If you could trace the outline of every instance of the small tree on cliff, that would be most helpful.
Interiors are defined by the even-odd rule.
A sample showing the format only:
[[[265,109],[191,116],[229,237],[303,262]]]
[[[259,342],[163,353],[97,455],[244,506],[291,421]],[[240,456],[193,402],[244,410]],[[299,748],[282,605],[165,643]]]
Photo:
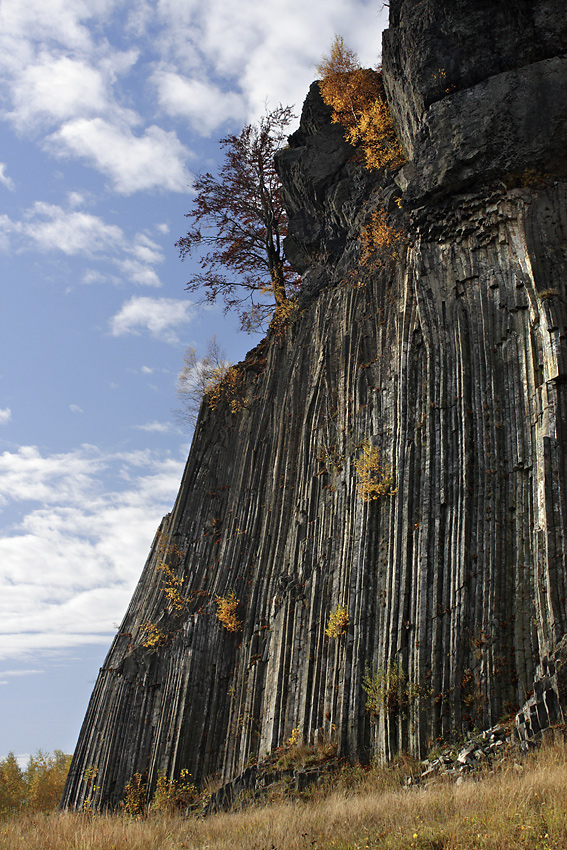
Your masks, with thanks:
[[[230,366],[226,353],[221,347],[214,335],[207,343],[206,354],[199,359],[195,347],[187,347],[183,357],[185,365],[177,375],[176,390],[181,407],[176,413],[179,423],[184,426],[195,426],[203,397],[211,385],[219,382],[226,374]]]
[[[402,165],[406,160],[405,155],[397,138],[386,100],[380,71],[361,68],[357,55],[345,45],[343,37],[336,35],[329,56],[324,56],[317,68],[320,79],[319,86],[323,100],[334,109],[332,120],[343,125],[346,138],[355,146],[359,145],[367,168],[376,169],[386,167],[394,169]]]
[[[191,222],[190,230],[176,243],[182,259],[194,253],[203,251],[199,260],[201,271],[188,282],[186,289],[190,291],[205,290],[205,301],[213,302],[222,297],[226,311],[235,310],[240,317],[243,329],[250,331],[258,327],[276,308],[284,305],[297,286],[297,277],[284,258],[283,243],[287,228],[287,216],[283,205],[280,182],[274,166],[274,155],[284,144],[286,137],[285,129],[294,117],[291,108],[280,106],[262,116],[258,124],[247,124],[238,135],[230,134],[219,142],[225,150],[225,158],[217,178],[207,172],[197,178],[194,185],[196,192],[193,210],[185,215]]]

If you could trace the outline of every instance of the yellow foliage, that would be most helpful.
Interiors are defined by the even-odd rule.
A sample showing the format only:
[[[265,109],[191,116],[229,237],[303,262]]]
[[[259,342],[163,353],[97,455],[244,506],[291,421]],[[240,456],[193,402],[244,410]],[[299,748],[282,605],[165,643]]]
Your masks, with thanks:
[[[148,648],[154,648],[166,645],[168,640],[167,634],[160,629],[155,623],[146,623],[141,627],[142,631],[146,633],[146,636],[142,644],[143,647]]]
[[[293,728],[290,736],[285,743],[286,748],[291,748],[297,746],[299,739],[300,727],[298,726]]]
[[[242,624],[237,615],[238,606],[240,601],[233,590],[224,597],[216,595],[217,612],[216,616],[227,631],[234,632],[239,632],[242,628]]]
[[[244,374],[234,366],[227,367],[219,367],[215,370],[205,390],[208,396],[208,404],[210,408],[214,410],[222,400],[226,400],[230,407],[231,413],[236,413],[244,409],[246,401],[245,396],[245,391]]]
[[[164,560],[168,557],[174,555],[180,558],[184,558],[184,552],[177,546],[173,543],[167,543],[167,536],[161,532],[158,532],[157,536],[159,540],[157,548],[157,552],[162,556],[162,560]]]
[[[22,811],[29,812],[45,812],[57,808],[61,798],[69,768],[71,757],[56,749],[51,756],[40,751],[34,756],[30,756],[27,766],[23,771],[19,766],[16,758],[13,753],[0,760],[0,817]]]
[[[71,761],[71,756],[65,754],[59,750],[55,750],[52,756],[39,751],[36,756],[30,756],[25,775],[28,787],[27,808],[34,811],[41,811],[45,812],[56,808],[60,802]]]
[[[363,227],[360,237],[362,249],[359,265],[361,271],[371,272],[386,266],[388,262],[396,259],[399,255],[400,250],[405,243],[405,231],[389,226],[387,219],[387,215],[384,209],[380,207],[373,211],[369,222]],[[364,283],[360,282],[356,286],[361,287]]]
[[[329,57],[324,57],[317,69],[321,77],[319,84],[322,98],[333,110],[332,120],[343,125],[346,137],[354,146],[359,146],[364,157],[366,167],[370,169],[396,168],[406,162],[406,157],[398,140],[386,101],[380,73],[360,67],[356,54],[345,46],[342,37],[336,36]]]
[[[167,779],[165,775],[160,772],[158,778],[154,797],[152,801],[151,808],[152,812],[160,812],[170,814],[181,808],[185,808],[197,799],[198,795],[198,791],[195,785],[191,781],[191,776],[187,769],[182,769],[179,780],[171,779]]]
[[[361,499],[366,502],[375,500],[387,495],[392,495],[395,491],[391,489],[393,481],[389,465],[382,461],[380,451],[365,441],[362,445],[362,455],[355,462],[355,467],[358,475],[357,488]]]
[[[94,798],[99,790],[99,786],[95,784],[99,772],[98,767],[91,765],[85,769],[83,776],[83,780],[86,784],[85,795],[83,802],[83,811],[93,811]]]
[[[326,79],[336,74],[351,72],[360,68],[357,55],[355,52],[346,47],[344,40],[341,35],[336,34],[333,42],[329,56],[323,56],[322,60],[317,66],[317,72],[322,79]]]
[[[407,673],[398,662],[393,662],[387,666],[381,667],[373,674],[368,667],[362,679],[362,687],[367,696],[365,708],[372,714],[379,714],[381,709],[395,714],[404,713],[410,703],[428,695],[428,689],[409,682]]]
[[[163,584],[164,592],[168,600],[168,606],[171,611],[180,612],[184,610],[186,606],[186,600],[181,594],[179,590],[182,584],[181,579],[177,578],[171,567],[164,560],[157,564],[157,570],[163,574]]]
[[[349,620],[349,616],[347,606],[337,605],[330,615],[325,632],[326,635],[331,638],[335,638],[340,636],[345,633]]]
[[[272,330],[280,336],[283,336],[287,327],[293,320],[297,313],[297,302],[287,299],[277,306],[270,323],[270,329]]]
[[[14,754],[10,753],[7,757],[0,761],[0,815],[19,811],[24,805],[26,798],[26,794],[25,779]]]
[[[366,167],[371,170],[386,167],[393,169],[400,167],[407,161],[402,148],[397,138],[383,91],[380,90],[376,98],[358,117],[357,122],[347,129],[347,139],[354,145],[361,145],[364,155]]]
[[[125,787],[125,797],[121,803],[121,807],[124,812],[134,817],[139,817],[144,813],[146,805],[146,800],[147,786],[140,773],[135,773]]]
[[[178,559],[183,558],[184,554],[175,544],[168,544],[165,536],[160,535],[160,540],[157,551],[161,558],[156,567],[157,572],[162,574],[162,586],[167,602],[167,608],[170,613],[178,614],[186,611],[187,601],[180,591],[183,583],[182,579],[178,578],[172,565],[166,560],[171,557]],[[141,646],[151,649],[168,644],[171,635],[161,629],[154,623],[149,622],[141,625],[141,632],[146,634]]]

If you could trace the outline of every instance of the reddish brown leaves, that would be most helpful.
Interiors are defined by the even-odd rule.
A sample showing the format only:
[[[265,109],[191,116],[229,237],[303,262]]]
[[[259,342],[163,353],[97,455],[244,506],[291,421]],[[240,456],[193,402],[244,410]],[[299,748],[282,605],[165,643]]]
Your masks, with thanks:
[[[187,284],[188,291],[204,290],[204,300],[213,302],[222,297],[226,310],[235,310],[240,317],[244,329],[251,330],[261,325],[268,316],[294,292],[298,284],[298,278],[284,259],[283,242],[287,229],[287,216],[283,205],[280,182],[274,167],[274,155],[284,144],[286,137],[285,129],[293,117],[291,108],[280,106],[263,116],[258,124],[248,124],[238,135],[230,134],[219,142],[225,150],[225,159],[217,177],[207,172],[197,178],[194,185],[196,192],[193,209],[187,216],[192,224],[188,233],[176,243],[182,258],[197,253],[201,270]]]

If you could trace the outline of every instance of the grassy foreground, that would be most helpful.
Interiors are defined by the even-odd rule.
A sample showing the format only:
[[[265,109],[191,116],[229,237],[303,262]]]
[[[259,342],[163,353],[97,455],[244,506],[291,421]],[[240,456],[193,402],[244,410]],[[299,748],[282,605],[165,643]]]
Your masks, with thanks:
[[[300,801],[275,801],[231,814],[218,814],[205,819],[188,819],[160,814],[137,820],[124,815],[60,814],[22,814],[0,821],[0,850],[134,850],[285,850],[362,850],[366,848],[437,850],[564,850],[567,846],[567,750],[564,744],[554,744],[518,761],[511,759],[495,767],[493,774],[463,781],[460,785],[440,781],[423,788],[388,788],[384,771],[351,771],[325,792],[319,788],[309,799]]]

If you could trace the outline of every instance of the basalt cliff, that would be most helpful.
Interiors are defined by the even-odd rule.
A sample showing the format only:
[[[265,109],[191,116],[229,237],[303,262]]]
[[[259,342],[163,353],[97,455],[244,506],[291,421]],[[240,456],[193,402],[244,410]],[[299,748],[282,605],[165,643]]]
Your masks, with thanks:
[[[292,736],[308,744],[332,741],[339,755],[352,759],[389,758],[402,749],[420,755],[438,736],[492,725],[527,701],[537,665],[567,633],[567,22],[563,0],[390,0],[390,25],[383,38],[383,80],[393,120],[409,161],[395,172],[365,170],[313,85],[305,103],[299,129],[277,159],[291,221],[285,251],[304,280],[296,312],[240,363],[239,405],[203,403],[176,504],[161,525],[136,591],[94,688],[69,775],[62,805],[79,809],[88,797],[97,808],[118,805],[128,779],[140,772],[151,796],[159,773],[175,779],[186,768],[198,783],[211,774],[228,781]],[[364,263],[360,235],[375,210],[385,211],[390,232],[401,234],[382,262]],[[360,477],[364,456],[380,465],[380,498],[365,499]],[[218,618],[218,598],[238,600],[239,630],[229,631]],[[344,614],[334,637],[325,633],[336,611]],[[369,707],[368,682],[376,686]]]

